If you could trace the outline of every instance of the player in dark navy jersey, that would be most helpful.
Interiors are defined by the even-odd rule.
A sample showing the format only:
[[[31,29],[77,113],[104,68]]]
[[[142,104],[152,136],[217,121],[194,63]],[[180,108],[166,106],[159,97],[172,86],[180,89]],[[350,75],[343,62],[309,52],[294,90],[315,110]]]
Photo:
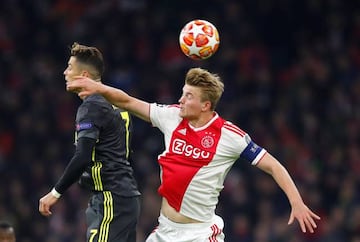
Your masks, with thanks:
[[[132,124],[129,113],[119,109],[112,105],[99,95],[91,95],[83,100],[77,111],[76,118],[76,127],[75,138],[76,150],[74,155],[63,174],[50,192],[39,200],[39,212],[45,216],[51,215],[50,209],[58,200],[63,193],[77,180],[81,186],[93,193],[86,211],[87,228],[87,242],[104,242],[108,241],[117,242],[136,242],[136,228],[140,210],[140,196],[130,162],[130,150]],[[66,82],[72,81],[75,76],[86,76],[100,81],[103,73],[103,58],[101,53],[97,48],[85,46],[74,43],[72,47],[68,65],[64,73]]]

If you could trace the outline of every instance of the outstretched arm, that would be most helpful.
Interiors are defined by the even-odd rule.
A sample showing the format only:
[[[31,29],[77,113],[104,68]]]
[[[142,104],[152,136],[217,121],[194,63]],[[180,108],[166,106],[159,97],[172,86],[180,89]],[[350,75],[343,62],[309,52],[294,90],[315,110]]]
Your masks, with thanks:
[[[87,77],[83,76],[76,76],[74,81],[69,81],[66,83],[68,92],[69,91],[77,92],[80,97],[83,98],[96,93],[101,95],[111,103],[116,106],[120,108],[124,109],[130,112],[136,116],[150,123],[149,109],[150,107],[149,103],[136,98],[129,95],[123,91],[106,85],[100,82],[95,81]]]
[[[313,212],[305,205],[297,188],[294,182],[285,168],[281,165],[279,161],[272,156],[272,155],[268,153],[258,162],[257,167],[271,175],[287,196],[289,200],[291,207],[291,212],[288,224],[292,224],[295,218],[297,219],[301,228],[302,232],[310,231],[312,234],[317,226],[315,220],[320,220],[320,217]]]

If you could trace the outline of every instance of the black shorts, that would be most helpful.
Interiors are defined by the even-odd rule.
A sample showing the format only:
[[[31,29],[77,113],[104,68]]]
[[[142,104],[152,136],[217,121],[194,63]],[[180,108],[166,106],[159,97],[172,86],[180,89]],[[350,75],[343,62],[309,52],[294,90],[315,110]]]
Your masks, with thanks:
[[[92,195],[89,202],[88,207],[86,210],[87,234],[86,233],[87,242],[136,242],[136,228],[140,212],[140,196],[132,197],[125,197],[117,195],[108,191],[98,192]]]

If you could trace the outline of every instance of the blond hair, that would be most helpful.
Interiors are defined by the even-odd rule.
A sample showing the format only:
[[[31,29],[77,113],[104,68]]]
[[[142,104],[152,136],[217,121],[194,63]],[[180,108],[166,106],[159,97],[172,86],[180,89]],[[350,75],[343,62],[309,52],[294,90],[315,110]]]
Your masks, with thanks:
[[[221,97],[224,90],[224,85],[219,76],[201,68],[191,68],[187,73],[185,79],[185,84],[192,86],[199,87],[202,92],[201,97],[202,101],[211,101],[211,110],[214,111],[216,107],[218,102]]]

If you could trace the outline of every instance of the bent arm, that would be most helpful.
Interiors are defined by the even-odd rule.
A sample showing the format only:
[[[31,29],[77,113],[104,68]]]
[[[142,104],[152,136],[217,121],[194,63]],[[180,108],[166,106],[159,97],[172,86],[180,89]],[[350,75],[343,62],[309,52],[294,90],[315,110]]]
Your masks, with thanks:
[[[84,171],[86,167],[91,161],[92,151],[94,146],[97,140],[84,137],[79,138],[76,148],[76,150],[71,160],[65,169],[62,175],[54,187],[58,193],[63,194],[71,185],[77,181]]]
[[[308,232],[314,233],[314,229],[318,227],[315,220],[320,220],[320,217],[309,209],[304,203],[298,190],[294,182],[287,171],[284,166],[282,166],[278,160],[274,158],[271,154],[268,153],[258,162],[257,167],[271,175],[287,196],[291,206],[291,212],[288,224],[292,224],[295,218],[298,221],[302,231],[303,232],[310,231]]]
[[[268,153],[264,155],[264,157],[258,162],[257,167],[269,174],[273,177],[276,182],[285,193],[287,196],[289,200],[290,204],[294,204],[298,202],[303,202],[299,192],[294,182],[287,171],[284,166],[282,166],[278,160],[274,158],[271,154]]]

